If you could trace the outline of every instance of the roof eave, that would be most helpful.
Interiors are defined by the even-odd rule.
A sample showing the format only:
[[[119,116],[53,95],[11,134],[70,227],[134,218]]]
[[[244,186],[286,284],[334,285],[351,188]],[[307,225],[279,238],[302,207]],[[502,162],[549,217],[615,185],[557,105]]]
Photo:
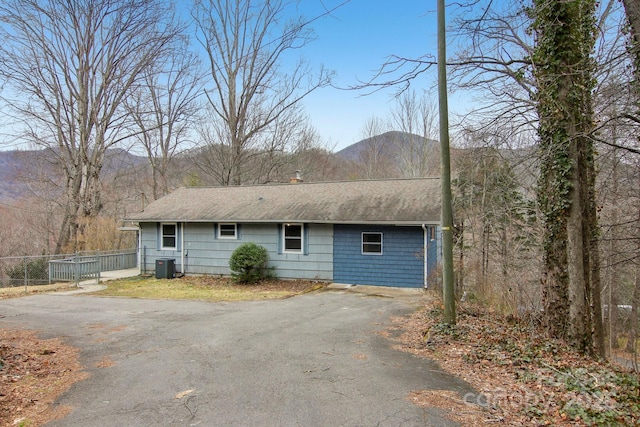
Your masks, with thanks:
[[[163,222],[166,223],[214,223],[222,222],[231,223],[249,223],[253,224],[266,223],[274,223],[278,224],[287,223],[304,223],[327,224],[341,224],[352,225],[363,224],[392,225],[402,225],[406,226],[419,225],[440,225],[440,220],[405,220],[401,221],[395,220],[339,220],[313,219],[292,219],[294,218],[271,220],[258,220],[236,219],[190,219],[146,218],[144,219],[125,219],[126,222],[149,223]]]

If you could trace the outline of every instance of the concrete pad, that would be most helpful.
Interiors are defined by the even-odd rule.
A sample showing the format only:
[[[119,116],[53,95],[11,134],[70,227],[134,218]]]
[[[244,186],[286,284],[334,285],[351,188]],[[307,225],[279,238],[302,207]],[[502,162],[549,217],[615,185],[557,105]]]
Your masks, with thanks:
[[[350,284],[336,283],[332,283],[327,286],[327,289],[334,290],[341,290],[348,289],[354,286],[355,285]]]
[[[398,297],[415,296],[417,297],[425,295],[425,290],[421,288],[403,288],[397,287],[375,286],[357,285],[350,288],[349,287],[349,291],[359,293],[364,293],[370,295],[374,295],[386,297]]]
[[[119,270],[102,272],[100,276],[100,283],[96,283],[96,279],[90,279],[79,282],[77,288],[73,290],[60,292],[58,291],[51,293],[54,295],[58,295],[62,296],[67,295],[71,295],[94,292],[105,289],[107,286],[101,283],[113,280],[137,276],[141,273],[138,268],[133,268],[131,269]]]

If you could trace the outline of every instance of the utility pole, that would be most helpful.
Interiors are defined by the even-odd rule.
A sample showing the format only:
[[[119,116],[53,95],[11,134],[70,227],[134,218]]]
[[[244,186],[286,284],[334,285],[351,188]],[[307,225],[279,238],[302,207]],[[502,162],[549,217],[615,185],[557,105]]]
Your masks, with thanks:
[[[456,322],[453,262],[453,221],[451,197],[451,185],[448,108],[448,101],[446,71],[446,39],[445,0],[438,0],[437,9],[438,53],[438,84],[439,106],[439,129],[441,149],[441,168],[442,216],[441,221],[443,261],[443,280],[444,322],[453,326]]]

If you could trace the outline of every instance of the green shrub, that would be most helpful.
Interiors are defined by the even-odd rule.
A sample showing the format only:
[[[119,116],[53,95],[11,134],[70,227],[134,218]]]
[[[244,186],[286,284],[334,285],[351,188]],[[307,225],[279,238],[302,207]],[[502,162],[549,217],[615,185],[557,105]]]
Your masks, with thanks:
[[[229,261],[229,265],[232,273],[232,277],[237,281],[243,283],[252,283],[258,281],[266,276],[265,272],[269,258],[267,249],[252,242],[241,245],[233,252]]]
[[[10,280],[11,286],[20,286],[24,284],[26,278],[26,283],[30,285],[41,284],[47,284],[49,280],[48,259],[43,257],[34,259],[28,258],[23,259],[19,264],[7,268],[5,271]]]

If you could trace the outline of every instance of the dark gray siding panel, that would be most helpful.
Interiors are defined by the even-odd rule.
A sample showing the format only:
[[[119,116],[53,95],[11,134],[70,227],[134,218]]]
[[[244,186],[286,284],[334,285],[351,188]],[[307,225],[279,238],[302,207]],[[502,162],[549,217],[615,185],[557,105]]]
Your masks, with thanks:
[[[423,255],[424,233],[421,227],[412,227],[341,225],[334,225],[334,282],[352,284],[389,286],[419,288],[424,287],[424,260]],[[361,232],[383,232],[383,255],[362,255],[361,250]]]

